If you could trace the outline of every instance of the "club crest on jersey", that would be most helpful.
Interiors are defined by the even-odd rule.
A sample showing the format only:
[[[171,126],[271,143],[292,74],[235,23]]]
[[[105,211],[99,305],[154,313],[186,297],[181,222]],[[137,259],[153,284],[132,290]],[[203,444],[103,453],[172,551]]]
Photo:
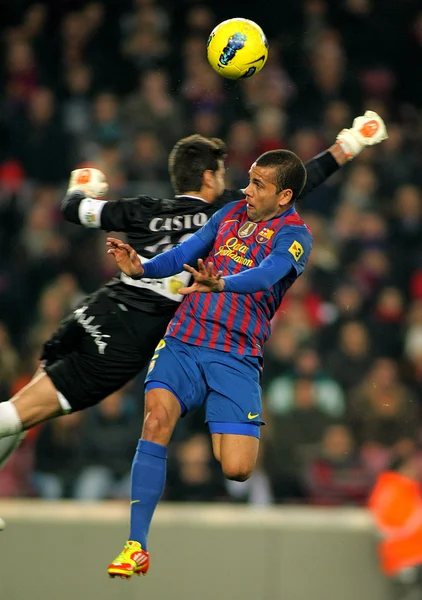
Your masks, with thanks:
[[[267,228],[263,228],[257,235],[256,237],[256,241],[261,244],[267,243],[272,237],[275,231]]]
[[[95,223],[96,221],[96,214],[92,211],[88,211],[85,215],[85,219],[87,223]]]
[[[298,261],[303,254],[304,250],[301,244],[295,240],[291,245],[288,250],[293,256],[296,262],[297,261]]]
[[[245,238],[253,234],[257,226],[257,223],[253,223],[253,222],[248,221],[242,225],[239,229],[238,232],[238,236],[241,238]]]

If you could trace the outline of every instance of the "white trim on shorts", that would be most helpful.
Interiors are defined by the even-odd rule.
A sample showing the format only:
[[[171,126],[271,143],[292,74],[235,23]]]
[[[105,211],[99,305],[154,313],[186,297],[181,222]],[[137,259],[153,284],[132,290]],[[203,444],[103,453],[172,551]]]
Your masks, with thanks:
[[[64,413],[68,413],[72,412],[72,408],[70,404],[63,394],[60,391],[56,390],[57,396],[61,407]]]

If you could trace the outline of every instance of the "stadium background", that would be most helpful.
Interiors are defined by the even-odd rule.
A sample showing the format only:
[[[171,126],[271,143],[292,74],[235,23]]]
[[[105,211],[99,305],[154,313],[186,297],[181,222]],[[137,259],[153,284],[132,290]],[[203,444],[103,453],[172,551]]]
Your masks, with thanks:
[[[244,186],[252,159],[265,150],[287,146],[306,160],[333,143],[338,132],[366,109],[376,110],[387,122],[389,140],[363,153],[302,202],[298,210],[315,235],[314,247],[308,268],[289,293],[276,318],[266,352],[263,385],[266,423],[258,471],[247,484],[225,483],[213,461],[201,414],[182,422],[170,450],[168,483],[164,498],[169,501],[250,503],[258,506],[289,503],[324,506],[363,506],[376,477],[398,457],[419,456],[421,446],[422,358],[422,98],[422,12],[417,0],[306,0],[282,3],[127,0],[30,2],[1,0],[0,147],[0,402],[26,384],[35,369],[40,345],[55,329],[59,321],[82,297],[113,276],[114,267],[104,248],[105,234],[65,224],[58,208],[71,169],[90,162],[105,171],[110,185],[109,199],[145,193],[171,195],[166,156],[177,139],[193,132],[224,138],[228,143],[227,186]],[[127,499],[130,465],[141,423],[142,375],[127,388],[90,411],[57,420],[34,430],[0,475],[0,498]],[[234,15],[256,19],[270,39],[270,59],[261,74],[238,84],[220,79],[205,62],[206,37],[217,22]]]

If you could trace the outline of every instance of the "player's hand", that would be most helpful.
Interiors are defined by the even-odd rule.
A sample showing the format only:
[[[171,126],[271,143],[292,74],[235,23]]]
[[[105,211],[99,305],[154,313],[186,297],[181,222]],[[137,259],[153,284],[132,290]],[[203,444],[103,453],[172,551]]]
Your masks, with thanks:
[[[84,193],[86,197],[90,197],[96,199],[101,199],[107,194],[109,187],[103,172],[97,169],[91,168],[85,168],[83,169],[76,169],[71,172],[67,194],[71,193],[75,191],[80,191]]]
[[[374,111],[367,110],[363,115],[354,119],[352,128],[348,129],[343,129],[337,136],[336,141],[342,148],[349,160],[355,157],[362,151],[364,147],[375,145],[388,138],[386,127],[382,118]]]
[[[108,236],[106,244],[109,248],[108,253],[114,256],[117,264],[121,271],[130,277],[140,277],[143,275],[144,271],[140,258],[134,248],[118,239],[109,237]]]
[[[185,270],[191,273],[195,281],[191,286],[179,289],[178,293],[185,295],[194,292],[201,292],[205,293],[214,292],[219,292],[223,291],[225,283],[223,279],[221,279],[222,275],[222,271],[215,272],[213,263],[209,262],[206,267],[202,259],[198,259],[198,270],[186,264],[183,265]]]

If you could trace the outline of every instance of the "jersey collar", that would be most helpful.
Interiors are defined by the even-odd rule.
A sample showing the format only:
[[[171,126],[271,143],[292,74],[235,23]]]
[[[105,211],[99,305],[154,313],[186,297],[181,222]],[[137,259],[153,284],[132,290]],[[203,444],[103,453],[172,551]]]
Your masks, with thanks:
[[[270,219],[267,220],[270,221],[271,221],[275,219],[283,219],[295,213],[296,211],[295,206],[293,206],[281,214]]]
[[[295,207],[296,206],[292,206],[286,211],[282,213],[279,217],[283,218],[292,214],[295,212],[296,212]]]
[[[181,195],[177,195],[173,196],[177,199],[180,198],[189,198],[193,199],[209,204],[207,201],[202,198],[201,197],[184,194],[179,194]]]

